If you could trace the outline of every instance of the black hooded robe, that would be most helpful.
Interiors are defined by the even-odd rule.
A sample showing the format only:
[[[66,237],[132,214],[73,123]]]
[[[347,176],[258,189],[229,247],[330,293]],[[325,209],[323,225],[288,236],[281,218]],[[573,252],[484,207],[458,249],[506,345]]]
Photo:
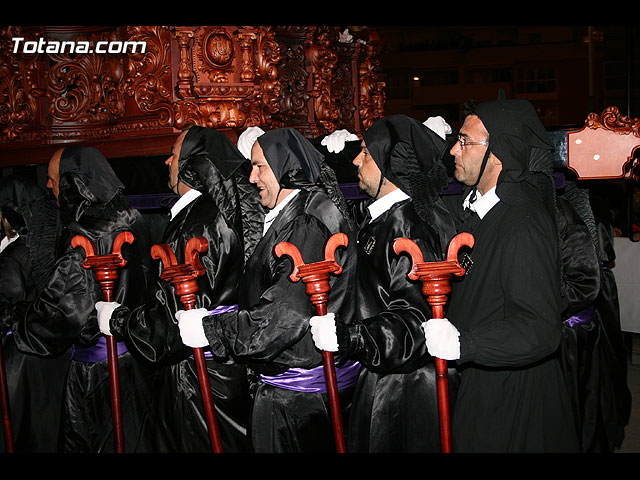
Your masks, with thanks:
[[[475,241],[471,255],[473,264],[464,277],[454,282],[447,317],[460,333],[460,357],[457,363],[462,375],[452,422],[453,452],[577,452],[579,447],[568,392],[557,354],[561,339],[561,314],[564,304],[561,298],[559,240],[554,210],[545,201],[544,190],[528,170],[527,163],[531,145],[547,146],[548,138],[530,104],[523,100],[500,100],[478,105],[478,113],[489,133],[490,149],[502,161],[502,170],[495,191],[500,200],[482,219],[473,213],[461,229],[473,233]],[[459,201],[457,216],[464,219]]]
[[[197,279],[198,289],[195,308],[213,309],[237,304],[237,285],[244,266],[244,253],[254,248],[251,228],[243,229],[241,209],[248,208],[253,200],[246,199],[241,206],[236,199],[243,182],[248,185],[248,163],[225,136],[215,130],[196,126],[189,130],[182,145],[179,162],[179,179],[203,193],[183,208],[168,224],[161,243],[168,244],[175,253],[178,264],[184,263],[186,243],[193,237],[204,237],[208,243],[208,252],[198,255],[207,272]],[[211,452],[211,445],[198,376],[192,349],[182,343],[175,315],[176,311],[185,309],[170,283],[157,278],[143,305],[131,312],[122,307],[115,310],[111,320],[111,331],[125,338],[142,357],[162,368],[162,383],[156,382],[154,407],[156,452]],[[250,448],[247,436],[251,400],[246,366],[227,355],[215,356],[206,350],[205,356],[223,453],[247,452]],[[260,220],[257,210],[252,221]]]
[[[348,447],[350,452],[391,453],[441,452],[441,448],[435,366],[434,359],[427,351],[422,323],[432,317],[432,311],[427,298],[422,292],[422,282],[408,279],[413,264],[406,254],[398,255],[392,250],[396,238],[408,238],[418,243],[425,262],[440,261],[445,258],[448,243],[455,233],[455,227],[448,211],[438,198],[447,181],[445,169],[441,159],[446,152],[446,143],[433,132],[415,120],[405,116],[390,116],[377,122],[364,135],[366,146],[384,176],[412,198],[393,205],[390,209],[370,223],[367,216],[358,233],[356,321],[348,330],[349,339],[339,338],[339,343],[347,343],[348,355],[364,365],[355,392],[348,430]],[[450,405],[454,405],[458,378],[454,368],[449,368]]]
[[[325,190],[311,180],[296,180],[287,188],[302,188],[278,215],[248,261],[239,286],[239,311],[204,318],[205,332],[215,355],[231,354],[246,362],[260,377],[254,400],[251,429],[253,448],[257,453],[292,452],[335,452],[329,405],[326,393],[314,390],[324,388],[321,352],[314,346],[308,322],[316,313],[302,281],[292,282],[289,277],[294,266],[287,255],[277,259],[272,250],[279,242],[289,242],[297,247],[305,264],[324,260],[324,245],[331,235],[341,232],[349,236],[349,247],[336,250],[336,260],[343,268],[342,274],[332,276],[327,310],[348,318],[352,315],[353,276],[355,264],[353,230]],[[285,129],[266,133],[258,139],[277,178],[289,172],[290,163],[278,169],[275,158],[284,160],[284,156],[272,155],[268,147],[284,137],[292,141],[286,149],[306,167],[314,169],[321,163],[321,156],[295,132]],[[298,372],[308,375],[310,369],[317,369],[313,385],[304,384],[302,391],[284,387],[288,375],[295,377]],[[348,380],[345,387],[339,390],[343,422],[347,421],[353,382]],[[343,371],[353,380],[360,366],[351,364]],[[294,171],[303,167],[296,161]],[[337,374],[341,378],[340,366],[336,366]]]
[[[184,309],[171,284],[159,278],[147,297],[144,305],[130,312],[120,306],[112,316],[112,331],[124,336],[142,356],[161,368],[163,381],[154,388],[154,404],[156,452],[204,453],[212,451],[205,416],[201,390],[192,349],[182,344],[174,312]],[[199,255],[207,271],[204,276],[198,278],[198,290],[195,308],[213,309],[221,305],[229,306],[236,303],[236,280],[242,270],[242,245],[236,233],[230,228],[213,200],[204,194],[182,209],[168,224],[162,242],[172,247],[179,265],[185,262],[184,254],[187,241],[195,237],[204,237],[210,245],[208,252]],[[225,453],[244,452],[248,449],[246,435],[250,401],[246,368],[228,357],[214,358],[207,351],[205,357],[216,415],[220,430],[222,449]]]
[[[350,452],[385,453],[441,452],[435,365],[426,348],[422,323],[431,318],[431,308],[422,292],[422,283],[407,278],[413,264],[406,255],[397,255],[393,250],[394,239],[405,237],[414,240],[419,246],[426,262],[442,260],[443,254],[437,236],[432,229],[418,218],[409,200],[395,205],[381,217],[361,228],[358,237],[357,295],[356,302],[358,306],[357,323],[350,335],[359,348],[352,354],[364,367],[357,384],[348,431],[348,447]],[[458,379],[455,369],[451,368],[449,374],[450,403],[453,409]]]
[[[110,395],[108,365],[104,340],[98,326],[95,303],[102,299],[102,293],[92,270],[83,268],[85,253],[82,248],[71,248],[71,238],[76,235],[86,236],[95,244],[97,256],[112,253],[113,242],[118,233],[125,231],[133,233],[136,241],[122,246],[122,255],[127,262],[120,270],[113,296],[116,302],[133,307],[141,302],[149,273],[148,232],[140,213],[131,208],[121,192],[122,186],[105,159],[97,150],[89,147],[66,147],[60,161],[60,191],[59,200],[64,228],[59,243],[54,270],[45,288],[34,302],[19,302],[1,312],[2,322],[9,325],[19,349],[23,352],[44,357],[61,355],[73,345],[74,352],[64,390],[60,451],[77,453],[115,452]],[[125,452],[151,452],[150,439],[139,435],[148,419],[150,399],[148,385],[149,373],[120,343],[118,365]]]
[[[59,222],[56,208],[48,202],[46,191],[27,179],[16,177],[4,177],[0,183],[0,206],[4,217],[10,220],[19,237],[8,245],[0,254],[0,303],[33,302],[44,285],[53,266],[55,240],[59,232]],[[12,335],[8,334],[2,340],[2,344],[7,380],[15,449],[16,453],[53,453],[57,451],[64,380],[70,363],[71,349],[56,357],[46,358],[25,354],[19,351]],[[0,442],[5,452],[4,435]]]

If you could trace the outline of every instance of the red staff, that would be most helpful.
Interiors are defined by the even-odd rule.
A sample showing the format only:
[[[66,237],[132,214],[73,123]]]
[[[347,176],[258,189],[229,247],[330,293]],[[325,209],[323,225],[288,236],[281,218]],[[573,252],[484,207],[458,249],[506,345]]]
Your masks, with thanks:
[[[408,276],[412,280],[421,280],[423,284],[422,293],[428,298],[428,302],[431,306],[433,318],[444,318],[444,306],[447,301],[447,295],[451,292],[450,283],[451,275],[462,276],[466,271],[458,262],[458,252],[461,247],[466,246],[473,247],[474,239],[471,234],[465,232],[455,236],[450,243],[446,260],[438,262],[424,262],[422,253],[419,247],[414,241],[407,238],[399,238],[394,241],[394,251],[398,254],[405,252],[412,258],[413,266]],[[447,364],[447,360],[435,358],[441,439],[443,453],[451,453],[451,435]]]
[[[348,238],[346,234],[336,232],[328,241],[325,247],[325,260],[305,265],[298,248],[288,242],[281,242],[274,247],[274,252],[277,257],[287,255],[293,260],[293,270],[289,277],[294,283],[302,279],[306,287],[306,292],[310,297],[311,302],[316,308],[317,315],[322,316],[327,314],[326,305],[330,288],[328,276],[332,273],[337,275],[342,272],[342,268],[335,260],[335,250],[340,246],[348,246]],[[322,352],[325,376],[330,404],[331,413],[337,452],[344,454],[346,450],[343,429],[335,368],[332,352],[323,350]]]
[[[2,337],[0,337],[0,399],[2,411],[2,418],[4,430],[4,435],[6,451],[8,453],[15,453],[14,446],[13,430],[12,428],[9,397],[6,371],[2,349]]]
[[[179,264],[173,251],[169,245],[164,244],[151,246],[151,256],[155,259],[160,259],[163,264],[163,271],[159,278],[169,281],[173,284],[176,293],[187,310],[194,309],[197,298],[196,294],[199,289],[196,278],[206,273],[206,269],[200,262],[199,253],[208,251],[208,241],[203,237],[193,237],[187,243],[185,249],[185,264]],[[193,351],[199,379],[209,433],[214,453],[222,453],[222,447],[217,420],[215,413],[213,397],[211,391],[208,373],[203,348],[195,347]]]
[[[92,268],[103,294],[103,301],[108,302],[113,302],[113,291],[118,275],[118,270],[126,264],[126,260],[121,256],[121,249],[124,243],[130,244],[135,240],[132,232],[122,232],[115,238],[111,255],[96,255],[96,247],[90,239],[81,235],[74,236],[71,241],[72,248],[80,246],[85,250],[86,256],[82,266],[87,269]],[[115,449],[117,453],[124,453],[124,439],[120,397],[118,371],[116,342],[112,335],[107,335],[106,339],[110,384],[112,415],[114,430]]]

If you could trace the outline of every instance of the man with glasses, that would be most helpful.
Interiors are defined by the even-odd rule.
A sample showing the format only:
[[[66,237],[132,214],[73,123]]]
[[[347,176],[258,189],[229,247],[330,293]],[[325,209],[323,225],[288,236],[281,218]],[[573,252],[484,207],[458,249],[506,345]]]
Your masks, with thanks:
[[[455,281],[446,319],[431,319],[424,324],[426,341],[430,354],[440,358],[456,361],[461,371],[461,381],[452,421],[453,449],[458,452],[577,452],[577,441],[567,392],[556,353],[561,340],[561,301],[559,243],[553,202],[548,202],[548,190],[544,188],[544,179],[529,166],[532,152],[552,150],[548,137],[531,104],[524,100],[506,100],[501,90],[498,100],[474,105],[461,127],[459,140],[450,151],[455,158],[455,178],[470,188],[457,205],[459,229],[473,233],[475,242],[471,255],[472,264],[463,279]]]

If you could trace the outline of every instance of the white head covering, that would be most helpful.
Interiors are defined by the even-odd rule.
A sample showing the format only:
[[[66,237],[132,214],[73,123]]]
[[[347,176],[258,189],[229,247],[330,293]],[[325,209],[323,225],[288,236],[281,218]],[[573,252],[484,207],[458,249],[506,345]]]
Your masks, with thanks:
[[[452,130],[451,126],[440,116],[436,116],[434,117],[429,117],[423,124],[439,135],[441,138],[446,139],[446,134],[451,134]]]
[[[244,157],[251,160],[251,150],[254,143],[259,136],[265,133],[260,127],[253,126],[246,129],[238,138],[237,147]]]

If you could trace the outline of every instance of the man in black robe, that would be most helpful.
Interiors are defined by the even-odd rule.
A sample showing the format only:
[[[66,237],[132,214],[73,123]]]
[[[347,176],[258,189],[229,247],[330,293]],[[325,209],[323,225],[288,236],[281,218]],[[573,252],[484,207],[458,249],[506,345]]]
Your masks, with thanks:
[[[257,199],[257,191],[248,181],[249,163],[225,135],[210,128],[193,126],[179,135],[166,162],[169,167],[169,185],[179,198],[171,209],[171,217],[161,242],[171,247],[179,264],[185,263],[185,246],[192,237],[204,237],[208,243],[208,251],[198,255],[207,272],[197,279],[198,289],[194,310],[204,315],[211,311],[233,309],[237,303],[237,283],[244,267],[245,255],[249,255],[261,233],[262,223],[262,209]],[[156,385],[156,450],[162,452],[211,452],[211,446],[199,381],[192,349],[181,342],[175,315],[184,309],[170,282],[157,278],[147,295],[144,305],[133,310],[115,305],[99,305],[101,322],[116,338],[125,338],[135,351],[149,362],[164,367],[166,383]],[[250,409],[250,394],[246,367],[227,354],[216,356],[207,351],[205,355],[223,452],[248,452],[247,427]]]
[[[426,262],[444,260],[450,239],[455,235],[455,225],[439,196],[449,182],[442,159],[448,152],[447,141],[422,123],[403,115],[393,115],[377,121],[363,135],[362,150],[353,162],[358,168],[359,187],[371,197],[366,217],[358,233],[356,311],[356,321],[350,326],[344,325],[340,317],[335,318],[335,324],[314,319],[314,337],[320,349],[325,344],[323,339],[331,339],[331,329],[336,328],[334,344],[338,344],[339,358],[356,358],[363,366],[354,398],[347,435],[349,451],[387,453],[441,452],[434,358],[428,353],[421,325],[431,317],[431,308],[422,292],[422,282],[408,279],[413,264],[409,256],[395,254],[393,244],[395,239],[405,237],[417,243]],[[450,395],[454,400],[457,383],[456,370],[450,369]]]
[[[0,244],[0,303],[15,303],[21,301],[33,301],[44,288],[53,269],[55,257],[55,244],[59,231],[59,216],[55,206],[50,202],[46,191],[30,179],[16,176],[7,176],[0,179],[0,222],[4,228],[5,235]],[[57,451],[64,380],[69,366],[71,350],[52,358],[44,358],[23,353],[19,351],[12,335],[9,331],[2,341],[2,346],[6,372],[15,451],[19,453],[53,453]]]
[[[17,302],[0,309],[0,325],[9,327],[18,348],[24,353],[47,357],[59,356],[73,346],[73,356],[64,388],[61,451],[91,453],[115,451],[105,338],[99,330],[94,304],[102,298],[102,292],[92,270],[81,267],[86,255],[83,248],[72,248],[71,239],[76,235],[86,236],[94,243],[97,255],[111,254],[115,237],[121,232],[130,231],[135,237],[133,244],[124,243],[121,253],[127,263],[121,268],[113,296],[117,302],[133,307],[141,302],[149,274],[149,251],[148,232],[140,213],[131,208],[123,192],[123,186],[102,154],[93,147],[72,146],[57,150],[48,164],[48,184],[57,200],[64,229],[58,242],[55,267],[46,285],[35,300]],[[146,371],[127,350],[121,342],[117,349],[125,452],[151,452],[149,440],[140,435],[147,417],[149,394]]]
[[[346,206],[333,172],[324,162],[322,155],[296,130],[287,128],[267,132],[259,136],[252,148],[252,169],[250,181],[258,186],[262,205],[270,210],[265,217],[264,234],[247,264],[240,282],[239,311],[209,316],[181,317],[180,326],[182,339],[193,347],[210,345],[216,355],[233,355],[245,361],[259,376],[252,414],[252,442],[256,452],[335,452],[321,352],[315,348],[309,329],[309,319],[316,314],[302,282],[293,282],[289,277],[294,269],[289,256],[275,257],[273,247],[281,242],[290,242],[298,249],[305,264],[324,260],[324,244],[333,234],[341,232],[349,235],[349,247],[336,250],[336,260],[343,268],[342,273],[330,279],[331,290],[327,307],[329,312],[340,312],[346,318],[351,318],[353,287],[354,248],[353,229],[346,213]],[[349,362],[336,367],[343,419],[350,402],[351,389],[360,366]]]
[[[456,360],[461,371],[461,381],[452,421],[453,448],[457,452],[577,452],[578,446],[567,390],[557,355],[561,337],[561,314],[564,304],[561,298],[559,242],[554,207],[540,181],[528,169],[531,148],[552,149],[550,141],[531,104],[524,100],[506,100],[501,90],[498,100],[480,104],[466,117],[457,142],[451,150],[455,158],[455,178],[473,189],[456,205],[463,230],[471,232],[476,240],[471,254],[473,264],[461,281],[455,282],[446,319],[431,319],[425,325],[426,344],[433,355],[448,360]],[[469,211],[463,215],[462,206]]]

